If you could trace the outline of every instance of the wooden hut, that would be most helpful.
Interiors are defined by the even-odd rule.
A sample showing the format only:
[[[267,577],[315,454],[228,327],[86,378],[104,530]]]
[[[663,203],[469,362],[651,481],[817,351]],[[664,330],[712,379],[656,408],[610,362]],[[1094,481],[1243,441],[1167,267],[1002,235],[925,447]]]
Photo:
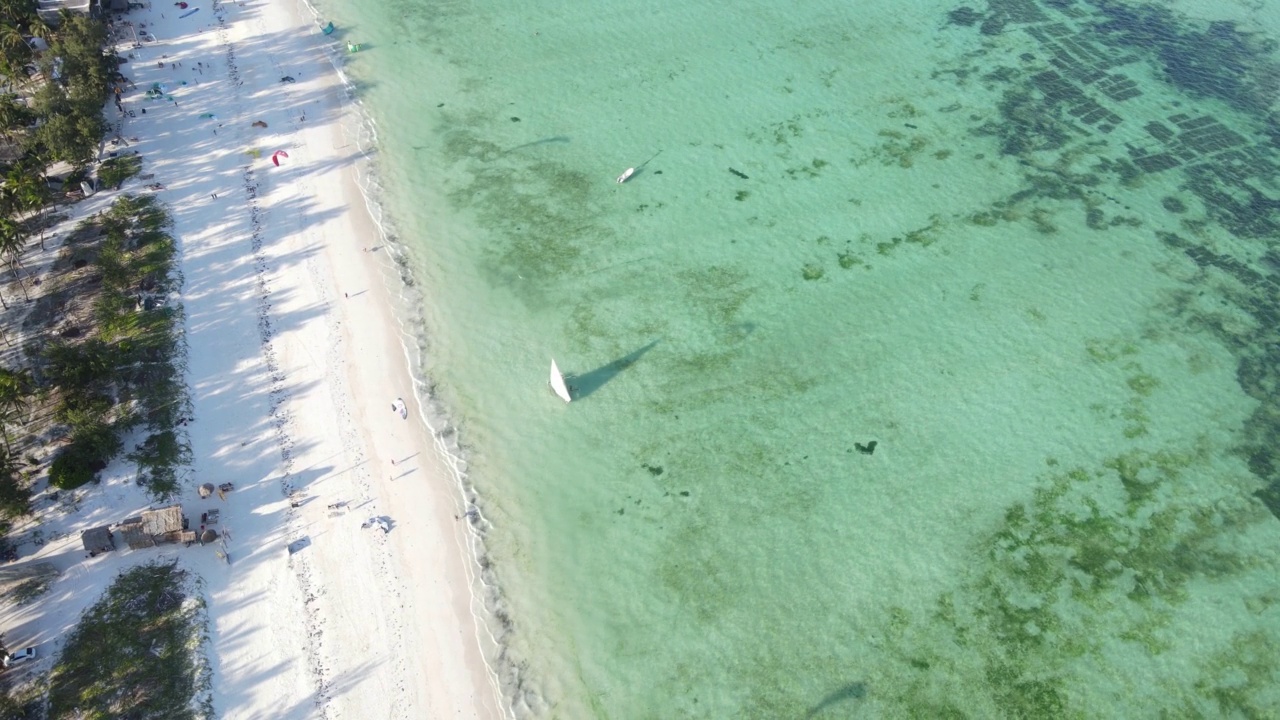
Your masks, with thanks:
[[[117,527],[130,548],[137,549],[151,547],[159,543],[169,543],[182,541],[182,534],[184,523],[180,504],[167,507],[145,511],[139,516],[127,519]]]
[[[103,553],[115,550],[114,537],[109,526],[102,526],[83,531],[81,537],[85,550],[92,556]]]

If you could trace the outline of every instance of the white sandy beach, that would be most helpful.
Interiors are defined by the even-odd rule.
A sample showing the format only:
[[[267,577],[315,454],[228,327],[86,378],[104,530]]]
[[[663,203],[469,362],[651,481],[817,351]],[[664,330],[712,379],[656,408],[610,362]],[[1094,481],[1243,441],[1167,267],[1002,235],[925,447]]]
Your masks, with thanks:
[[[492,649],[473,593],[476,571],[460,488],[417,402],[396,310],[398,278],[356,183],[362,152],[353,136],[360,123],[329,58],[342,56],[341,43],[323,35],[304,6],[269,2],[217,3],[200,0],[186,10],[158,1],[125,17],[149,35],[121,69],[137,86],[124,94],[125,116],[108,104],[107,119],[121,122],[119,151],[138,150],[152,179],[128,181],[121,192],[146,192],[144,185],[161,182],[180,246],[194,421],[188,424],[195,461],[181,502],[194,530],[203,511],[220,508],[230,563],[200,545],[117,551],[90,560],[80,546],[79,530],[128,517],[147,506],[125,460],[111,465],[99,486],[83,487],[74,513],[41,501],[44,545],[23,545],[20,562],[49,560],[63,572],[40,604],[2,610],[7,639],[16,645],[37,645],[47,670],[64,634],[122,568],[160,557],[174,557],[201,577],[208,606],[215,711],[224,718],[493,718],[508,715],[485,657]],[[119,193],[105,190],[75,206],[73,220],[108,206]],[[195,487],[204,482],[236,484],[224,499],[199,500]],[[390,532],[360,526],[370,516],[387,518]],[[142,97],[154,83],[160,83],[171,100]],[[408,405],[407,420],[391,409],[397,397]],[[277,149],[289,153],[277,168],[270,158]]]

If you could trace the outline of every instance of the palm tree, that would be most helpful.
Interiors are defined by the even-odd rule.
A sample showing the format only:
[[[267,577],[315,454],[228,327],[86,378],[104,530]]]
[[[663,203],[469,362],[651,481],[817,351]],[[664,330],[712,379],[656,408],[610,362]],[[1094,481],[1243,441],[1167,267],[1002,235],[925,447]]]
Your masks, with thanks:
[[[11,407],[0,407],[0,435],[3,435],[4,447],[3,457],[6,458],[12,457],[12,452],[10,436],[10,429],[25,426],[26,422],[23,412]]]
[[[39,244],[41,251],[45,251],[45,226],[44,211],[51,194],[46,183],[41,179],[32,178],[28,177],[29,182],[23,184],[18,191],[20,200],[26,209],[34,209],[36,223],[39,229]]]
[[[15,188],[6,182],[0,185],[0,215],[8,216],[13,214],[18,208],[19,204]]]
[[[21,412],[29,408],[28,398],[34,391],[34,381],[29,370],[11,370],[7,368],[0,368],[0,409],[11,409]]]
[[[36,225],[40,228],[40,248],[44,251],[44,227],[42,222],[44,206],[49,197],[49,191],[43,176],[43,162],[33,157],[25,157],[12,168],[5,180],[5,186],[11,194],[16,208],[24,212],[36,211]]]
[[[21,29],[10,21],[2,21],[0,25],[0,69],[3,69],[4,74],[13,80],[23,80],[27,77],[24,69],[34,55],[23,34]]]
[[[3,21],[17,25],[23,25],[37,17],[38,4],[36,0],[0,0],[0,17]]]
[[[24,248],[24,238],[20,227],[13,219],[6,217],[0,217],[0,254],[7,258],[10,264],[10,268],[22,288],[25,299],[30,300],[26,285],[19,272],[20,266],[20,256]]]
[[[22,139],[29,134],[31,126],[37,117],[15,94],[6,94],[0,97],[0,137],[11,146],[16,148]]]
[[[4,451],[0,453],[0,513],[10,518],[29,514],[31,510],[30,502],[31,498],[31,491],[23,480],[21,470],[16,459],[8,446],[7,431],[5,435],[6,447]]]

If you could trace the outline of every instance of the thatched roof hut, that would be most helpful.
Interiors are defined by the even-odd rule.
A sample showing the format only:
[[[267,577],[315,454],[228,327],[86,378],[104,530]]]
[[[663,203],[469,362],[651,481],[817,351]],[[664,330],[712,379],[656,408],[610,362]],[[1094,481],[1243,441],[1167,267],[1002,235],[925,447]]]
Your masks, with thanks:
[[[127,519],[118,525],[118,529],[130,548],[137,549],[153,546],[158,543],[179,541],[183,527],[183,518],[180,504],[167,507],[145,511],[139,516]]]
[[[102,526],[83,531],[81,535],[83,545],[86,551],[93,555],[113,551],[115,547],[113,534],[108,526]]]
[[[131,549],[138,549],[155,546],[154,540],[144,532],[141,517],[135,516],[124,520],[118,524],[117,528],[122,538]]]
[[[157,536],[172,532],[177,532],[183,530],[183,517],[180,505],[173,505],[168,507],[145,511],[141,514],[142,522],[147,533],[153,536]]]

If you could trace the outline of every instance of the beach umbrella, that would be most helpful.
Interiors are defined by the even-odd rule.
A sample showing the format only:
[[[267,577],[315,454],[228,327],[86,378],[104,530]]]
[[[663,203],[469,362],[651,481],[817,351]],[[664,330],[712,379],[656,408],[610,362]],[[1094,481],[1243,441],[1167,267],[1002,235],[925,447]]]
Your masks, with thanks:
[[[283,150],[280,150],[275,152],[272,156],[272,161],[275,166],[280,166],[280,159],[283,158],[287,159],[289,157],[288,153]]]
[[[215,488],[212,483],[205,483],[200,486],[198,490],[199,494],[201,498],[208,498],[214,492]]]
[[[205,529],[199,538],[202,543],[210,543],[216,540],[218,536],[217,532],[212,529]]]

